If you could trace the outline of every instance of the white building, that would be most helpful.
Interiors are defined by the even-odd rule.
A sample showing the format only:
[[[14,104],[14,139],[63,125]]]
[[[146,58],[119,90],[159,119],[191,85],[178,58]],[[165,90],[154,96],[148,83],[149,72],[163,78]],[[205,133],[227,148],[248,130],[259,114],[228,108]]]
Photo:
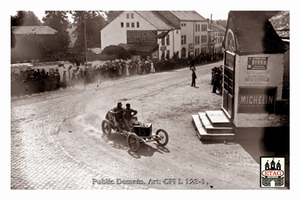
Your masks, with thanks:
[[[209,40],[208,38],[209,44],[209,53],[213,54],[217,54],[219,53],[223,54],[222,44],[224,40],[225,34],[226,29],[220,25],[211,21],[209,24],[208,34]]]
[[[180,58],[186,58],[193,55],[196,56],[208,50],[208,20],[204,18],[195,11],[124,11],[117,17],[101,30],[101,48],[103,49],[110,45],[117,45],[122,46],[133,55],[133,60],[145,58],[147,59],[152,58],[172,58],[174,55]]]

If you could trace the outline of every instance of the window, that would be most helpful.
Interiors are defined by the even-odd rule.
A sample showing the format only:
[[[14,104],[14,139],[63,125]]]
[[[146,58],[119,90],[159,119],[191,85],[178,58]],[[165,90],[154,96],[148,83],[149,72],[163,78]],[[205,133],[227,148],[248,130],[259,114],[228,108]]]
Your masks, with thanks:
[[[181,53],[181,58],[185,58],[186,56],[186,49],[184,48],[182,48]]]
[[[161,43],[164,47],[165,43],[165,38],[162,38],[162,43]]]
[[[210,44],[213,40],[213,36],[210,35],[209,38],[209,39]]]
[[[200,50],[201,49],[197,48],[195,50],[195,56],[198,56],[200,53],[199,54]]]
[[[134,19],[134,14],[132,13],[131,15],[131,19]]]
[[[170,39],[168,34],[166,37],[166,45],[170,45]]]
[[[200,44],[200,36],[195,36],[195,44]]]
[[[202,24],[201,27],[201,31],[207,31],[207,24]]]
[[[135,23],[132,22],[131,25],[132,29],[133,28],[135,27]]]
[[[124,26],[124,23],[122,21],[121,23],[121,28],[125,27]]]
[[[181,38],[181,44],[186,44],[186,35],[182,35]]]
[[[200,24],[196,24],[195,27],[195,32],[200,32]]]
[[[126,18],[129,19],[129,14],[126,14]]]
[[[201,44],[206,43],[207,43],[207,35],[203,35],[202,37],[201,35]]]
[[[126,23],[126,28],[129,28],[130,27],[130,23]]]
[[[137,22],[136,27],[139,28],[139,22]]]

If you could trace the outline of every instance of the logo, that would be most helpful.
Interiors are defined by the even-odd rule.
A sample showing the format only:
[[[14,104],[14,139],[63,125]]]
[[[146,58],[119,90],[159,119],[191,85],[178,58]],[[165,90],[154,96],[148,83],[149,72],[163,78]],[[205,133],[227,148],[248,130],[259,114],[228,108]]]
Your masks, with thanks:
[[[283,157],[261,157],[260,160],[260,171],[261,187],[285,187],[285,162],[285,158]]]

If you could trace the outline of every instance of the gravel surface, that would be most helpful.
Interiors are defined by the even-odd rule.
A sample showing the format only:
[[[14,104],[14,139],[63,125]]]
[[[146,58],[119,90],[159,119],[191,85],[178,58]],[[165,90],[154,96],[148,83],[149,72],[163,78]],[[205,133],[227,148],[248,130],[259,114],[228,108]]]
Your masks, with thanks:
[[[196,130],[192,123],[192,115],[202,111],[211,110],[217,110],[221,108],[221,96],[211,93],[210,74],[212,67],[220,65],[221,62],[196,67],[197,78],[196,83],[197,88],[191,87],[191,71],[187,68],[166,72],[128,77],[115,80],[105,80],[99,85],[90,83],[84,91],[82,86],[20,97],[12,97],[11,104],[11,189],[18,189],[259,189],[260,184],[259,173],[259,164],[237,143],[214,143],[206,144],[201,142],[196,135]],[[142,144],[137,152],[129,151],[125,136],[113,132],[109,140],[102,134],[101,123],[107,111],[115,106],[119,100],[125,105],[128,101],[136,111],[139,121],[146,123],[152,123],[154,133],[159,128],[167,130],[169,137],[169,143],[164,147],[160,147],[154,142]]]

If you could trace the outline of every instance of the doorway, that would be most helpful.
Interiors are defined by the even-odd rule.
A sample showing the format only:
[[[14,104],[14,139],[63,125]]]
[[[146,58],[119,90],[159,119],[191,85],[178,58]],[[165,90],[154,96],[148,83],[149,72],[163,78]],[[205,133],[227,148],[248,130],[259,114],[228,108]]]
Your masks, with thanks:
[[[227,51],[225,51],[224,67],[223,76],[223,86],[223,109],[230,120],[232,121],[234,113],[234,87],[235,67],[235,58],[236,58],[235,54]]]

